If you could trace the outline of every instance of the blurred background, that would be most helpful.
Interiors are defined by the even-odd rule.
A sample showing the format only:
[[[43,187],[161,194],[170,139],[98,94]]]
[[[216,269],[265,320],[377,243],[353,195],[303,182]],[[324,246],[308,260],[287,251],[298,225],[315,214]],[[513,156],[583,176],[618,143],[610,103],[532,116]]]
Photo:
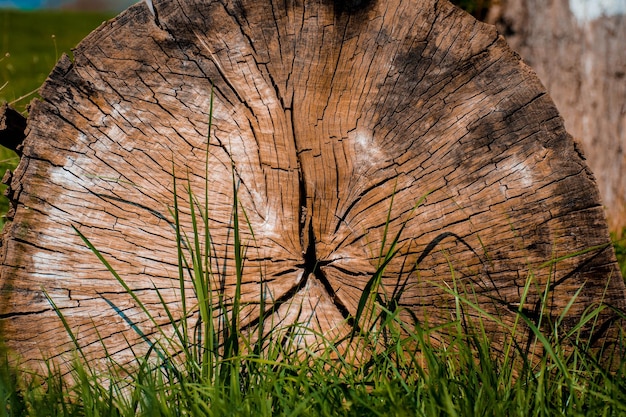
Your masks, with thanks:
[[[10,8],[26,10],[41,9],[55,9],[72,10],[95,11],[120,11],[137,2],[136,0],[0,0],[0,8]]]

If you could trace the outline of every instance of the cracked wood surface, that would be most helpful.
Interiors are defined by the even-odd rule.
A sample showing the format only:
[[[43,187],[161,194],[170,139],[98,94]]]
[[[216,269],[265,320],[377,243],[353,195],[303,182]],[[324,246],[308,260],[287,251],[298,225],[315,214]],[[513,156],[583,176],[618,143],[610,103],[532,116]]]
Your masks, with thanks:
[[[72,225],[91,240],[164,325],[168,323],[154,288],[159,288],[172,310],[180,312],[176,245],[173,224],[173,172],[177,177],[183,230],[192,232],[185,186],[201,197],[208,186],[208,211],[215,258],[226,296],[234,295],[235,269],[232,223],[234,177],[242,213],[242,238],[247,247],[242,286],[243,328],[254,329],[263,295],[275,328],[300,322],[332,338],[347,334],[362,293],[394,236],[403,228],[396,255],[387,266],[379,292],[404,310],[404,319],[441,323],[455,318],[455,300],[446,290],[455,286],[471,295],[486,311],[511,324],[519,308],[532,316],[544,288],[549,287],[549,317],[557,318],[577,291],[583,287],[562,325],[566,331],[588,307],[603,301],[623,308],[625,289],[617,268],[595,182],[543,86],[491,26],[480,23],[445,1],[366,1],[336,4],[329,0],[277,1],[177,1],[154,1],[155,17],[142,2],[101,26],[77,46],[74,63],[64,56],[50,75],[30,113],[21,163],[11,179],[9,194],[14,204],[1,249],[1,325],[6,344],[26,360],[68,354],[73,346],[42,290],[49,294],[74,329],[79,343],[95,358],[103,356],[99,338],[121,363],[133,357],[127,342],[146,348],[112,304],[151,337],[156,331],[74,231]],[[497,350],[500,342],[496,323],[486,320]],[[519,303],[527,278],[534,279],[524,306]],[[212,131],[206,152],[212,89],[214,93]]]
[[[544,1],[540,0],[501,0],[499,12],[493,14],[494,21],[501,26],[508,42],[537,73],[563,116],[567,131],[581,141],[587,161],[597,180],[601,198],[606,210],[610,229],[619,234],[626,225],[626,15],[623,2],[621,13],[609,13],[610,5],[616,6],[621,3],[589,2],[585,13],[588,20],[579,21],[572,9],[586,2],[571,0]],[[594,16],[594,12],[604,9],[605,13]]]

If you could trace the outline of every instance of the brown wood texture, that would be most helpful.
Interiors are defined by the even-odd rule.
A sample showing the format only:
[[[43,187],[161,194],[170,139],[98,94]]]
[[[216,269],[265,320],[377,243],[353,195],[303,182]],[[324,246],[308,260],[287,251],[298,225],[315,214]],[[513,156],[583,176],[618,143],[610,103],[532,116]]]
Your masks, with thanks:
[[[587,308],[604,302],[623,308],[625,288],[615,262],[594,178],[535,73],[521,61],[492,27],[479,22],[446,1],[238,1],[155,1],[155,17],[140,3],[93,32],[75,49],[75,62],[64,56],[50,75],[30,113],[21,163],[11,179],[10,194],[15,206],[5,232],[1,257],[1,325],[6,344],[26,360],[69,354],[73,345],[42,290],[55,301],[86,351],[95,358],[102,356],[101,340],[118,361],[126,360],[146,346],[109,303],[113,303],[150,338],[156,332],[127,294],[72,229],[73,225],[89,238],[165,326],[168,319],[153,288],[158,287],[173,311],[180,311],[176,244],[173,226],[173,171],[176,175],[184,231],[192,233],[185,184],[202,200],[206,187],[216,279],[223,279],[223,294],[234,296],[233,181],[238,186],[242,240],[247,245],[242,284],[243,328],[253,329],[263,296],[275,329],[299,322],[331,338],[347,333],[364,289],[396,234],[402,230],[395,255],[385,270],[379,297],[403,309],[403,318],[436,324],[455,319],[457,301],[447,290],[455,287],[506,324],[512,324],[519,308],[532,317],[544,290],[548,291],[545,323],[560,316],[577,291],[581,291],[560,328],[566,332]],[[497,351],[500,341],[497,323],[484,319]],[[214,92],[213,128],[206,152],[212,88]],[[596,329],[606,332],[612,317],[607,313]],[[530,278],[529,295],[520,307],[524,286]],[[479,317],[479,311],[466,306],[467,317]]]
[[[565,121],[566,128],[582,145],[588,164],[596,176],[602,201],[606,208],[610,229],[617,232],[626,226],[626,17],[623,7],[610,13],[610,2],[588,2],[587,18],[576,17],[571,8],[584,3],[578,0],[501,0],[499,9],[494,10],[490,19],[497,24],[509,43],[536,72],[546,87]],[[593,10],[603,10],[604,14],[598,15]]]

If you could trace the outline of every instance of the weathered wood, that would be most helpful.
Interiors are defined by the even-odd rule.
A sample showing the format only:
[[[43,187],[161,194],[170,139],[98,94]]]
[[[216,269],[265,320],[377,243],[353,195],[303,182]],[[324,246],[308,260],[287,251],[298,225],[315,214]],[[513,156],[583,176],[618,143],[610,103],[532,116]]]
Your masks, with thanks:
[[[611,248],[595,181],[541,83],[490,25],[481,24],[446,1],[271,1],[267,0],[215,1],[154,1],[158,22],[143,4],[135,5],[88,36],[74,52],[75,62],[64,56],[41,89],[42,100],[32,105],[23,157],[10,185],[16,212],[6,228],[1,257],[1,321],[6,343],[27,361],[70,352],[72,346],[59,319],[41,292],[44,288],[63,313],[82,347],[96,358],[102,355],[99,337],[120,362],[133,356],[126,342],[143,344],[109,303],[115,304],[150,337],[154,331],[129,297],[81,241],[71,226],[85,234],[149,306],[159,312],[158,287],[175,312],[179,308],[176,240],[172,226],[173,171],[178,177],[183,229],[192,232],[183,183],[201,197],[208,183],[210,228],[216,256],[213,267],[223,275],[225,296],[234,295],[235,267],[232,232],[233,172],[242,209],[242,238],[247,246],[241,294],[246,307],[242,325],[254,327],[263,295],[274,329],[300,322],[331,337],[347,333],[362,292],[396,233],[404,227],[395,258],[387,265],[380,292],[406,310],[405,319],[442,323],[455,316],[455,298],[446,290],[455,286],[469,294],[488,312],[512,324],[527,280],[533,281],[522,309],[532,316],[544,290],[548,290],[546,316],[557,318],[582,286],[561,327],[566,331],[588,307],[604,302],[623,308],[625,291]],[[207,134],[212,90],[214,94],[213,128],[206,162]],[[485,319],[497,350],[500,344],[498,323]],[[599,337],[610,333],[606,326],[598,325]],[[614,319],[606,310],[602,325]],[[166,325],[167,315],[154,313]]]
[[[541,0],[501,0],[499,8],[492,13],[491,19],[505,35],[507,41],[538,74],[564,118],[566,130],[581,142],[588,163],[596,177],[602,201],[606,208],[610,229],[617,232],[626,226],[626,37],[626,9],[623,2],[607,2],[576,0],[557,0],[548,2]]]

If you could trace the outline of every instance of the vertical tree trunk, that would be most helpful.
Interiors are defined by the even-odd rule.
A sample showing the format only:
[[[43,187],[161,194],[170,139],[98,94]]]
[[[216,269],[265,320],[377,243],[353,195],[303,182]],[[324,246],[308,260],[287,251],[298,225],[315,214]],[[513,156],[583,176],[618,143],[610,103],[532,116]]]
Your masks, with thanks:
[[[165,327],[171,319],[159,308],[161,295],[179,321],[181,308],[174,215],[174,175],[177,179],[182,229],[189,237],[193,229],[185,186],[200,196],[193,209],[207,211],[210,234],[214,285],[232,306],[241,272],[242,329],[255,329],[263,303],[273,330],[298,323],[311,329],[304,339],[312,344],[320,334],[332,340],[347,335],[356,324],[360,301],[389,252],[393,252],[376,289],[379,303],[399,311],[406,323],[441,324],[456,318],[458,300],[450,289],[466,294],[480,309],[466,308],[466,319],[481,317],[497,351],[502,345],[502,326],[516,322],[518,311],[552,324],[567,310],[559,330],[568,332],[586,310],[603,302],[623,308],[625,289],[616,265],[594,179],[541,83],[491,26],[480,23],[446,1],[237,0],[233,1],[154,1],[154,16],[142,2],[93,32],[76,50],[74,63],[64,56],[47,80],[30,115],[22,159],[9,187],[15,210],[5,232],[1,258],[2,331],[9,346],[28,360],[69,354],[73,346],[43,291],[56,303],[83,349],[95,358],[103,356],[102,342],[120,363],[133,358],[157,330],[77,235],[73,226],[90,239]],[[238,265],[233,234],[236,207],[246,248],[243,265]],[[607,308],[594,332],[583,337],[610,337],[613,316]],[[520,330],[520,343],[530,337]]]

